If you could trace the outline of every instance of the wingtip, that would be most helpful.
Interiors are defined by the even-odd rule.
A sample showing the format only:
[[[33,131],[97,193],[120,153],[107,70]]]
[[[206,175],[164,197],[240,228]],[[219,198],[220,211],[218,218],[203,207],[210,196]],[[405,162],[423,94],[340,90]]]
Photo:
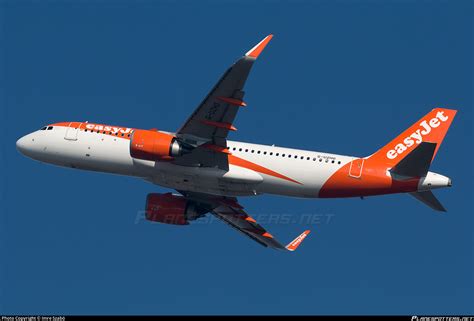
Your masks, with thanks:
[[[258,57],[273,37],[273,34],[270,34],[267,36],[251,49],[245,54],[245,56],[250,57],[257,59]]]
[[[307,230],[302,233],[285,247],[289,251],[295,251],[298,247],[309,234],[311,230]]]

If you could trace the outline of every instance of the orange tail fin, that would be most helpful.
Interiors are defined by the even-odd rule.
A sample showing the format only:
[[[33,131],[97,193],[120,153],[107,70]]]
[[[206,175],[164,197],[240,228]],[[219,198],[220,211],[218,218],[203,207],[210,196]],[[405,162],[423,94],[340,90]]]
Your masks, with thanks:
[[[393,166],[400,162],[403,158],[416,148],[421,142],[429,142],[436,143],[437,145],[433,155],[433,160],[454,118],[457,111],[455,110],[440,108],[436,108],[423,117],[400,135],[394,139],[375,153],[368,157],[370,159],[385,164],[389,166]]]

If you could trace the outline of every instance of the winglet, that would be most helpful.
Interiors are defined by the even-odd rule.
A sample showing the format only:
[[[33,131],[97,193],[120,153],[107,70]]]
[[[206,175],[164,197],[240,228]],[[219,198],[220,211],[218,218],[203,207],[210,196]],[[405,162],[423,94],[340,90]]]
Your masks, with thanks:
[[[266,46],[272,38],[273,36],[274,35],[270,34],[261,41],[255,46],[246,53],[245,56],[250,57],[257,59],[257,58],[261,53]]]
[[[299,245],[300,245],[310,232],[310,230],[306,230],[286,246],[286,248],[287,250],[292,251],[296,250]]]

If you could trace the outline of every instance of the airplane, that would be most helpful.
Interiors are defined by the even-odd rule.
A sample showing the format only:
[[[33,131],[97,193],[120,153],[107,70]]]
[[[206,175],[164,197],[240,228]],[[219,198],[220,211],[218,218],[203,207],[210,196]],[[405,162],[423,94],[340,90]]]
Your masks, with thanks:
[[[452,186],[451,179],[428,170],[454,118],[457,111],[443,108],[435,108],[386,145],[368,157],[349,156],[227,140],[229,133],[237,130],[233,124],[238,111],[246,106],[243,88],[252,66],[274,35],[268,35],[229,68],[191,115],[177,131],[171,132],[155,129],[140,129],[87,122],[63,122],[51,124],[20,138],[16,143],[17,150],[24,155],[38,161],[70,168],[133,176],[164,187],[176,190],[180,194],[166,193],[151,193],[146,196],[145,215],[147,220],[169,224],[184,225],[210,213],[265,247],[283,250],[294,251],[311,231],[306,230],[286,246],[282,244],[244,210],[237,197],[271,194],[303,198],[335,198],[362,197],[406,192],[436,211],[446,211],[431,190]]]

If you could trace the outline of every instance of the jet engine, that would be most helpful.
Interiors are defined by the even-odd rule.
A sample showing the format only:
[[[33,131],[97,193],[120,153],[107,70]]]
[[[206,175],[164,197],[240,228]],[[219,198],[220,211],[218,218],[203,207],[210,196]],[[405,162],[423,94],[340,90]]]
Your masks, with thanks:
[[[133,158],[155,161],[171,160],[175,157],[180,156],[191,151],[193,148],[191,145],[178,141],[178,139],[172,135],[158,131],[146,130],[134,130],[130,143],[130,153]]]
[[[206,214],[209,210],[192,201],[187,200],[185,197],[168,193],[164,194],[152,193],[147,195],[145,210],[147,220],[168,224],[183,225],[187,225],[191,221],[196,219]]]

